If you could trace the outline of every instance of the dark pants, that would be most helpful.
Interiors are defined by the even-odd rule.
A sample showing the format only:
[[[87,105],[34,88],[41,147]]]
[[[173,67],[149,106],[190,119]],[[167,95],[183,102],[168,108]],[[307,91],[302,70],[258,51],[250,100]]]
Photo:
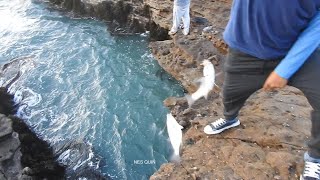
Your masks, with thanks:
[[[223,90],[224,115],[227,120],[231,120],[237,117],[240,110],[251,94],[262,88],[264,83],[268,76],[275,68],[279,63],[281,59],[269,60],[263,60],[249,55],[233,49],[230,49],[225,63],[225,76]],[[320,50],[318,49],[313,53],[305,63],[289,80],[288,85],[298,88],[303,92],[313,109],[311,113],[312,128],[311,129],[311,139],[308,144],[309,148],[308,154],[314,158],[320,159]]]

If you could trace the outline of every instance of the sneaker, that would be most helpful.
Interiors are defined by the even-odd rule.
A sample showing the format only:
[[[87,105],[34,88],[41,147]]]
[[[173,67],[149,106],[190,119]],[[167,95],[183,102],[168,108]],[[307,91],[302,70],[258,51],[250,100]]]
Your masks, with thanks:
[[[171,29],[168,33],[168,35],[173,35],[177,33],[177,30],[173,30]]]
[[[305,165],[303,173],[300,177],[300,180],[320,180],[320,163],[305,161]]]
[[[240,121],[236,118],[233,120],[226,121],[226,120],[221,118],[208,125],[204,128],[204,132],[207,134],[217,134],[222,132],[227,129],[240,125]]]
[[[189,34],[189,30],[185,29],[183,29],[183,33],[184,35],[188,35]]]

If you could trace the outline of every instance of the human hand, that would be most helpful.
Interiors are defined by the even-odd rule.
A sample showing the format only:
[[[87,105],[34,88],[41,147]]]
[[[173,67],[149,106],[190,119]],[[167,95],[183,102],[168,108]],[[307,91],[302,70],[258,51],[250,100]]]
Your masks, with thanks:
[[[273,71],[268,77],[264,84],[263,89],[263,90],[267,91],[274,90],[278,88],[282,88],[286,86],[288,82],[288,80],[281,77],[276,73]]]

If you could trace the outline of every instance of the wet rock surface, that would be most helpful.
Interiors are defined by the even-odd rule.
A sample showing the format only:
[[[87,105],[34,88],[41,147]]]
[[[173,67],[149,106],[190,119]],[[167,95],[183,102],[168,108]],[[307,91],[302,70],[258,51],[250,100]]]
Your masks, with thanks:
[[[7,88],[3,87],[0,87],[0,97],[1,101],[0,106],[0,112],[5,115],[8,116],[6,115],[14,114],[16,113],[16,109],[13,99],[13,95],[8,94],[7,92]]]
[[[43,179],[43,178],[56,179],[63,179],[65,172],[65,167],[56,162],[56,158],[49,144],[37,137],[37,135],[33,132],[30,129],[22,120],[14,116],[10,116],[13,122],[13,128],[19,135],[19,139],[21,143],[21,147],[20,150],[22,154],[21,161],[23,167],[27,167],[32,170],[27,171],[26,175],[33,176]]]
[[[18,134],[12,130],[12,122],[9,118],[2,114],[0,114],[0,128],[1,132],[0,137],[0,171],[5,179],[9,177],[16,179],[21,176],[22,168],[20,164],[20,155],[21,157],[20,148],[20,142],[18,138]]]
[[[11,59],[9,63],[5,64],[0,67],[0,75],[4,80],[4,87],[0,87],[0,180],[11,179],[21,179],[25,180],[42,179],[50,179],[54,180],[65,179],[97,179],[101,180],[105,179],[109,179],[109,177],[87,163],[84,163],[79,166],[78,162],[84,162],[89,158],[91,151],[90,152],[91,147],[83,141],[75,140],[72,139],[67,142],[61,142],[59,145],[55,144],[54,148],[50,146],[50,144],[38,137],[24,121],[24,120],[14,116],[19,105],[14,103],[14,98],[19,98],[19,95],[15,96],[8,93],[9,87],[18,80],[21,74],[21,65],[28,61],[32,61],[32,56]],[[68,161],[59,159],[61,154],[72,151],[72,158],[69,158]],[[100,162],[100,158],[96,160]]]
[[[0,180],[13,179],[31,179],[29,180],[38,179],[64,179],[65,172],[65,168],[57,162],[50,146],[48,143],[38,138],[23,121],[7,112],[14,112],[15,106],[13,103],[13,96],[7,93],[7,88],[1,88],[0,97],[7,97],[1,100],[0,107],[6,107],[0,110]]]
[[[48,0],[55,6],[51,6],[73,13],[72,16],[77,16],[95,18],[102,20],[107,22],[109,31],[114,35],[130,35],[138,33],[143,33],[147,31],[151,31],[150,38],[153,40],[162,40],[169,39],[167,27],[166,29],[153,21],[150,15],[151,15],[150,6],[146,3],[141,0],[125,1],[127,0]]]

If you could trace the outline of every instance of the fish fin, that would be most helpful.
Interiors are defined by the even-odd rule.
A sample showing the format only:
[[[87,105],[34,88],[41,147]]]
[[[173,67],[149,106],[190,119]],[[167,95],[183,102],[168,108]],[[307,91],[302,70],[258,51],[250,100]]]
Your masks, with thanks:
[[[193,81],[195,83],[199,86],[200,85],[204,82],[204,77],[200,77],[202,78],[199,78]]]
[[[186,97],[189,107],[190,108],[195,101],[192,97],[193,96],[188,95],[184,96]]]
[[[178,164],[179,163],[181,162],[181,159],[179,155],[175,154],[174,154],[170,157],[170,161]]]
[[[205,94],[204,97],[207,101],[208,98],[208,94]]]

